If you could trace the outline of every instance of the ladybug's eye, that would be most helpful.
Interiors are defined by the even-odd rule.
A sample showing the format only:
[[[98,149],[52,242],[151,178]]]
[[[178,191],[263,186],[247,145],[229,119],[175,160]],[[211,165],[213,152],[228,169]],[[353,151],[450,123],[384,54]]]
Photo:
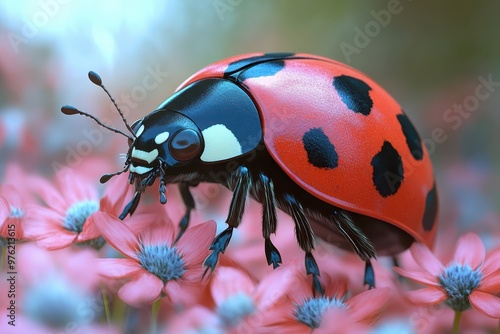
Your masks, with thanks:
[[[184,129],[174,134],[170,142],[169,149],[171,154],[173,158],[179,161],[185,161],[189,160],[193,158],[199,153],[201,146],[201,142],[200,137],[197,131],[190,129]]]

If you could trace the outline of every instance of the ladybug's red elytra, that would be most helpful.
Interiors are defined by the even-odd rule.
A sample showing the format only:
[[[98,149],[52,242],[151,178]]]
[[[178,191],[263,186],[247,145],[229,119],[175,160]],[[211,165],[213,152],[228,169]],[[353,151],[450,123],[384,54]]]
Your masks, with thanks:
[[[376,284],[370,260],[378,255],[394,255],[408,248],[416,240],[432,246],[436,231],[437,194],[430,157],[416,130],[397,102],[369,77],[344,64],[316,55],[285,53],[260,54],[256,53],[232,57],[210,65],[195,74],[182,84],[175,93],[151,113],[127,127],[132,133],[124,169],[119,172],[102,176],[101,183],[115,175],[129,170],[129,182],[135,186],[135,194],[119,218],[133,213],[145,188],[160,178],[160,202],[166,203],[165,184],[178,183],[187,210],[180,224],[179,238],[188,226],[190,213],[196,206],[189,188],[203,182],[220,183],[234,192],[226,220],[228,227],[216,237],[211,246],[212,252],[205,261],[206,269],[214,270],[220,253],[224,252],[230,241],[233,229],[238,227],[243,216],[246,200],[249,195],[263,205],[262,226],[267,262],[276,268],[281,262],[281,255],[270,239],[277,226],[276,209],[281,209],[293,217],[298,244],[305,252],[306,271],[313,276],[313,289],[322,292],[318,277],[320,272],[312,253],[315,235],[341,248],[354,251],[366,264],[364,283],[372,287]],[[77,113],[96,118],[67,105],[61,109],[66,113]],[[99,77],[93,71],[89,75],[93,82],[103,87]]]

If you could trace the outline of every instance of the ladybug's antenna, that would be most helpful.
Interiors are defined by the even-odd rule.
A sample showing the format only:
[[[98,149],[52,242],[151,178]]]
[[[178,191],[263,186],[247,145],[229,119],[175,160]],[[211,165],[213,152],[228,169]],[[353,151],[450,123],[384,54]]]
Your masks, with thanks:
[[[88,74],[90,81],[96,85],[101,87],[106,93],[111,100],[121,117],[125,125],[132,135],[131,136],[125,133],[118,129],[109,126],[103,123],[96,117],[88,113],[81,111],[74,107],[69,105],[64,106],[61,108],[61,112],[67,115],[79,114],[88,117],[92,119],[96,122],[101,126],[116,133],[121,134],[126,137],[133,142],[136,137],[130,126],[127,122],[122,112],[108,91],[102,83],[100,76],[96,73],[91,70]]]
[[[122,112],[109,92],[102,83],[102,80],[98,74],[93,71],[89,71],[88,76],[91,82],[98,86],[102,88],[108,96],[114,105],[121,117],[128,130],[129,130],[134,138],[135,138],[135,134],[126,120]]]
[[[69,105],[68,105],[61,107],[61,112],[67,115],[71,115],[78,114],[89,117],[95,121],[100,125],[105,128],[117,133],[121,134],[133,141],[134,139],[133,137],[125,133],[118,129],[110,127],[103,123],[98,119],[94,116],[88,113],[81,111],[74,107]]]

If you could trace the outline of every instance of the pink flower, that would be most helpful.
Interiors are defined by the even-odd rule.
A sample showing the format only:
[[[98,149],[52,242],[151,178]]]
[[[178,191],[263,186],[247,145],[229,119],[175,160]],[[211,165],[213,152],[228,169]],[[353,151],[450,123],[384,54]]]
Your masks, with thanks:
[[[419,243],[415,243],[410,249],[412,257],[421,268],[416,270],[400,268],[394,268],[397,273],[418,282],[429,287],[407,292],[407,296],[414,304],[433,305],[443,302],[457,312],[465,311],[471,307],[490,317],[500,318],[500,299],[494,295],[500,291],[500,249],[493,251],[485,258],[486,251],[481,239],[475,233],[467,233],[458,240],[453,259],[446,267],[435,257],[427,247]]]
[[[65,248],[73,244],[82,245],[89,245],[98,249],[104,244],[104,240],[99,236],[99,232],[88,219],[97,212],[106,212],[118,216],[123,208],[127,192],[130,188],[125,175],[117,176],[107,184],[103,195],[100,200],[95,186],[83,175],[67,171],[58,175],[56,180],[57,186],[55,187],[45,180],[40,178],[33,178],[32,182],[37,192],[48,207],[37,207],[32,210],[32,215],[37,219],[24,227],[26,235],[36,240],[38,245],[50,250]]]
[[[287,299],[279,305],[273,307],[273,314],[268,317],[270,321],[266,324],[266,328],[273,328],[279,332],[302,333],[342,333],[351,329],[356,330],[373,323],[379,318],[389,298],[390,288],[377,288],[362,292],[351,298],[347,298],[347,281],[343,279],[333,280],[323,272],[323,285],[325,289],[325,294],[316,296],[312,294],[312,279],[301,272],[297,276],[294,286],[287,293]],[[336,319],[343,318],[342,322],[333,324],[326,318],[333,314]],[[332,327],[325,329],[327,325]]]
[[[188,229],[177,243],[173,244],[176,233],[174,226],[168,222],[153,222],[147,227],[136,233],[121,221],[114,217],[103,212],[97,212],[89,218],[98,228],[107,242],[123,254],[127,258],[107,258],[98,260],[98,270],[102,276],[114,279],[130,279],[118,292],[118,296],[128,304],[139,306],[151,304],[164,294],[172,301],[187,304],[195,302],[200,296],[199,288],[203,288],[202,275],[204,269],[202,264],[209,252],[209,247],[215,236],[216,224],[212,221],[204,223]]]

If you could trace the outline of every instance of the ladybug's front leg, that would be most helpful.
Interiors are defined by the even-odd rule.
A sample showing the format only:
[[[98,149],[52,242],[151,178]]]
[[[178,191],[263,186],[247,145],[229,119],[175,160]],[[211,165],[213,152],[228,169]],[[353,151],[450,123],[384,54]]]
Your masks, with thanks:
[[[312,275],[313,281],[313,292],[316,293],[324,294],[324,290],[319,280],[320,272],[317,264],[311,252],[314,248],[314,233],[306,216],[305,215],[302,205],[290,194],[285,194],[284,200],[293,219],[295,224],[296,236],[298,242],[301,249],[306,252],[305,261],[306,273]]]
[[[241,221],[244,212],[246,199],[247,199],[249,191],[252,181],[251,176],[247,167],[239,166],[231,176],[232,179],[235,180],[235,185],[233,190],[233,194],[228,215],[226,222],[229,226],[216,237],[209,248],[212,252],[204,262],[205,270],[203,277],[209,269],[213,272],[217,264],[220,253],[224,253],[229,243],[232,236],[233,228],[237,228]]]
[[[179,224],[179,231],[175,241],[176,243],[184,233],[189,225],[190,215],[192,210],[195,209],[195,202],[193,197],[190,191],[190,187],[197,186],[199,182],[184,181],[179,183],[179,190],[184,204],[186,208],[186,212],[182,218]]]

